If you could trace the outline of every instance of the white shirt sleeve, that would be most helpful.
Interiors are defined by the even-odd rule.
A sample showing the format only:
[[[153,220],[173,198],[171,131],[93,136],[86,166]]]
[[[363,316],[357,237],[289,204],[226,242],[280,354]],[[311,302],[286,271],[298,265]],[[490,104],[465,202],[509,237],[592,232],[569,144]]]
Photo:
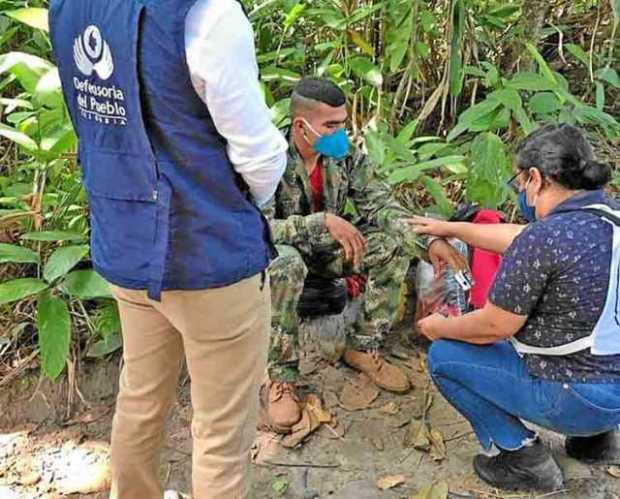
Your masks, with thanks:
[[[271,121],[270,112],[264,101],[259,83],[252,27],[236,0],[198,0],[189,11],[185,26],[187,62],[194,87],[207,106],[218,132],[227,140],[229,157],[235,169],[244,179],[259,207],[267,202],[274,194],[286,166],[287,141]]]

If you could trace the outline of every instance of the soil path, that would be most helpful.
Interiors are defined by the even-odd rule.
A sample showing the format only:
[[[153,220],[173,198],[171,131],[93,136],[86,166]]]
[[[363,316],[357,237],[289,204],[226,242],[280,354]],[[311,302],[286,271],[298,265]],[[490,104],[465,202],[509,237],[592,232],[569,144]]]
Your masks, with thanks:
[[[408,395],[397,396],[382,392],[369,408],[351,413],[338,405],[338,398],[345,383],[356,374],[342,365],[333,366],[312,356],[304,364],[304,390],[322,395],[326,405],[345,429],[344,436],[336,439],[334,432],[324,427],[314,432],[298,449],[285,449],[278,444],[276,435],[259,434],[258,464],[253,465],[253,498],[316,498],[349,499],[410,498],[430,483],[447,482],[452,498],[519,498],[543,496],[509,494],[488,488],[474,477],[470,462],[478,447],[469,426],[435,390],[421,366],[422,350],[400,348],[393,360],[409,369],[414,388]],[[69,494],[101,479],[105,481],[108,458],[107,454],[114,398],[112,389],[100,390],[100,384],[116,374],[114,369],[108,369],[105,380],[95,381],[85,396],[91,404],[87,410],[61,425],[48,416],[38,423],[18,423],[0,430],[0,499],[78,497],[94,499],[107,497],[107,493]],[[189,386],[186,382],[179,387],[179,398],[168,423],[168,439],[162,458],[162,478],[167,488],[189,491],[191,454]],[[620,499],[620,478],[613,478],[606,467],[588,467],[565,457],[560,436],[545,433],[544,438],[551,446],[564,469],[567,479],[567,490],[552,497],[578,499]],[[439,431],[445,441],[445,460],[433,460],[431,453],[404,446],[405,436],[421,423],[411,416],[420,417],[429,395],[433,402],[425,417],[432,428]],[[401,475],[402,484],[384,491],[378,490],[377,481],[383,477]],[[21,398],[32,393],[32,388],[20,394]],[[44,396],[41,391],[31,403]]]

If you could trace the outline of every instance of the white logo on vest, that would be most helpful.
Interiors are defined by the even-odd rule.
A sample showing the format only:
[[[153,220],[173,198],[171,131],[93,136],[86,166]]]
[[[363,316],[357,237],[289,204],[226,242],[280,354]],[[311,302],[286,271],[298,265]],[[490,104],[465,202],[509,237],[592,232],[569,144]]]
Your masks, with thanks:
[[[89,76],[94,72],[103,80],[107,80],[112,74],[114,69],[114,65],[111,51],[109,45],[103,40],[99,29],[96,26],[92,25],[85,30],[83,35],[76,38],[74,44],[74,59],[77,67],[85,76]]]
[[[74,60],[77,68],[86,78],[81,79],[77,77],[73,78],[74,87],[77,93],[77,104],[82,117],[102,124],[127,126],[127,112],[124,104],[125,98],[123,90],[115,85],[107,86],[92,83],[90,79],[94,72],[101,80],[108,80],[114,72],[114,64],[111,50],[107,42],[103,39],[98,26],[90,25],[85,30],[83,34],[75,39],[73,47]]]

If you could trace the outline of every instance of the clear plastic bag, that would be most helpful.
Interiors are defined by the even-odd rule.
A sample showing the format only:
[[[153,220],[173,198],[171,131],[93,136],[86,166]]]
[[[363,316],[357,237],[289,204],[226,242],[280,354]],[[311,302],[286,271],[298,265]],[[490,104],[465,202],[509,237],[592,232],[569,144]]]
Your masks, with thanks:
[[[462,276],[457,277],[452,269],[446,266],[439,275],[435,275],[433,265],[422,260],[417,264],[415,286],[417,298],[415,320],[414,324],[427,316],[437,313],[446,316],[459,316],[469,311],[468,292],[462,284]],[[460,253],[467,257],[468,250],[466,244],[458,240],[449,241]]]

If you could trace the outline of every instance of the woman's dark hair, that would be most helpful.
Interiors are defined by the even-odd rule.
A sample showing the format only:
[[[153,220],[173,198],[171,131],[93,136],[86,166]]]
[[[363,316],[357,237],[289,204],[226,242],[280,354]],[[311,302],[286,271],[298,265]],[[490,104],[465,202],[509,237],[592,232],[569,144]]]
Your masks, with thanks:
[[[581,130],[573,126],[566,124],[557,125],[549,124],[535,131],[526,137],[519,145],[517,149],[517,167],[523,171],[533,167],[538,168],[544,176],[552,179],[562,186],[572,190],[593,190],[603,187],[611,178],[611,169],[608,165],[595,161],[592,149]]]

